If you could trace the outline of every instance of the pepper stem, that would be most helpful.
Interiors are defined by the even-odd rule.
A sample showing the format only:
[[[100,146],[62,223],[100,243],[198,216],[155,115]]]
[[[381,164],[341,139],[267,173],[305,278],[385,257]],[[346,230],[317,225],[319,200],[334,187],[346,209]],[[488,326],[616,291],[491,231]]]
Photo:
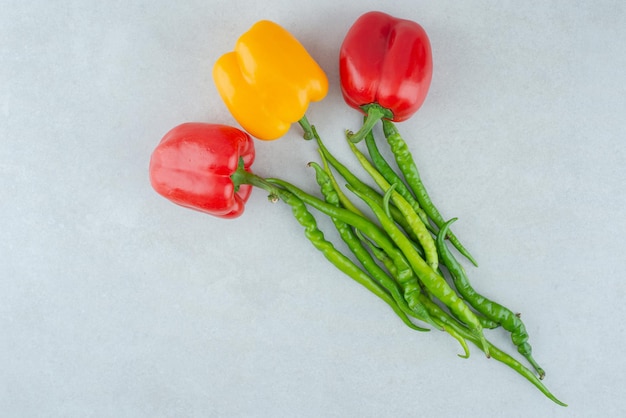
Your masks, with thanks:
[[[280,190],[274,185],[268,182],[263,178],[254,174],[254,173],[247,171],[244,167],[244,163],[243,158],[240,157],[237,170],[230,176],[236,191],[241,184],[248,184],[263,189],[269,193],[268,199],[273,202],[278,201],[280,194]]]
[[[391,111],[375,103],[361,106],[361,108],[365,113],[366,117],[362,126],[356,133],[348,130],[346,133],[347,138],[353,143],[357,143],[364,139],[366,136],[380,120],[384,118],[388,119],[392,119],[393,115]]]
[[[314,138],[315,136],[312,125],[309,122],[305,114],[298,122],[304,131],[303,138],[306,140],[310,140]]]

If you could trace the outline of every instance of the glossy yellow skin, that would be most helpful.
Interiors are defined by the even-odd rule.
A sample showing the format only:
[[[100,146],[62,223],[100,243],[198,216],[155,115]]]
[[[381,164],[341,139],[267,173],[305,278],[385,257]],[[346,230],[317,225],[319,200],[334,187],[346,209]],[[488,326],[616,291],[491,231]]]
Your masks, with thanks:
[[[324,72],[295,37],[279,25],[270,21],[264,20],[258,22],[238,39],[234,51],[225,54],[218,59],[213,68],[213,78],[220,95],[234,117],[241,126],[253,136],[265,140],[272,140],[283,136],[290,128],[291,124],[303,118],[310,102],[322,100],[328,92],[328,80]]]

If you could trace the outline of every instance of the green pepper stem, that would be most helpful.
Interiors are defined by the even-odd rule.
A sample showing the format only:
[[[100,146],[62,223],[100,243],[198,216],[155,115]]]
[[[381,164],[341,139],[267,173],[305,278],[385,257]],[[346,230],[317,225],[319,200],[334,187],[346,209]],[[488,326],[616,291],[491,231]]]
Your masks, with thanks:
[[[298,122],[302,128],[304,132],[303,137],[306,140],[310,140],[316,137],[312,126],[309,122],[305,114]]]
[[[372,103],[361,107],[366,114],[366,117],[362,126],[356,133],[348,130],[346,133],[347,138],[353,143],[357,143],[364,139],[365,137],[382,118],[392,119],[393,115],[391,111],[375,103]]]
[[[230,177],[234,185],[236,190],[243,184],[248,184],[262,189],[270,193],[269,200],[276,201],[280,196],[280,189],[268,182],[263,178],[249,171],[245,170],[242,157],[240,158],[238,168]]]

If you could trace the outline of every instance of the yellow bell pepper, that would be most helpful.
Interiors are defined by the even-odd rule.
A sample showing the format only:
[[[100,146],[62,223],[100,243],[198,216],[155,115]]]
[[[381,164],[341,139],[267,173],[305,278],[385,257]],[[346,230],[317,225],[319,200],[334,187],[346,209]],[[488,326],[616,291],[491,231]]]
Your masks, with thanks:
[[[328,81],[325,73],[297,39],[286,30],[274,22],[264,20],[258,22],[237,40],[234,51],[225,54],[218,59],[213,68],[213,78],[220,95],[233,116],[242,127],[252,135],[260,139],[271,140],[281,137],[289,130],[292,123],[306,120],[305,115],[309,102],[322,100],[328,92]]]

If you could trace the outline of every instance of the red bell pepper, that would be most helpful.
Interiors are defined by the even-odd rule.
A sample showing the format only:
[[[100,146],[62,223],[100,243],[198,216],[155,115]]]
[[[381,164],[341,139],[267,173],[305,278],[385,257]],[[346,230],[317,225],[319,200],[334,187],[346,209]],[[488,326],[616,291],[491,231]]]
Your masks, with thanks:
[[[350,138],[355,142],[360,141],[377,121],[384,118],[397,122],[405,120],[412,116],[424,102],[432,79],[432,56],[430,42],[424,29],[416,22],[396,18],[381,12],[368,12],[360,17],[349,30],[340,49],[340,75],[343,97],[347,104],[367,114],[368,118],[362,129]]]
[[[249,171],[255,157],[255,150],[252,138],[246,133],[236,128],[224,125],[200,123],[185,123],[174,128],[165,135],[153,152],[150,163],[150,178],[153,188],[161,195],[179,205],[207,213],[222,218],[236,218],[244,212],[244,205],[251,193],[252,186],[248,184],[235,185],[230,177],[243,165],[243,170]]]

